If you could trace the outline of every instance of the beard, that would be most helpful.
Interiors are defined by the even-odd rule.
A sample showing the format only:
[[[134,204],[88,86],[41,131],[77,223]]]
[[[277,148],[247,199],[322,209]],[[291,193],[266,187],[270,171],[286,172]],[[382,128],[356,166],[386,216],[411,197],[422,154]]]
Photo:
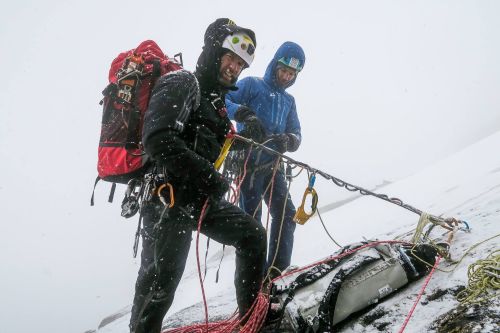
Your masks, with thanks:
[[[228,88],[233,87],[236,83],[238,78],[236,77],[232,77],[231,80],[227,80],[219,75],[218,77],[218,81],[221,86]]]

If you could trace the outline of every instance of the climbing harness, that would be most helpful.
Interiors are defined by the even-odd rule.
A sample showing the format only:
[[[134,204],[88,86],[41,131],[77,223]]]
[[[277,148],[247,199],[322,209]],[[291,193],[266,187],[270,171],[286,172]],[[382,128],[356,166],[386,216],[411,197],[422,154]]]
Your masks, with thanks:
[[[315,182],[315,174],[313,173],[310,177],[308,186],[304,192],[301,205],[298,208],[294,217],[293,216],[293,221],[297,223],[302,225],[306,223],[309,218],[315,214],[317,208],[318,198],[317,193],[313,187]],[[304,207],[306,202],[307,195],[311,195],[312,199],[311,208],[311,212],[309,213],[306,212]]]

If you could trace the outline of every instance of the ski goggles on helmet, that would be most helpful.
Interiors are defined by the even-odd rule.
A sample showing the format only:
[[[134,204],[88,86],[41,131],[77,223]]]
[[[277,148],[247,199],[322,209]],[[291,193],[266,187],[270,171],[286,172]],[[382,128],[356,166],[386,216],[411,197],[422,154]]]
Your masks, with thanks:
[[[283,57],[278,60],[278,63],[280,63],[286,66],[296,70],[298,72],[300,72],[302,70],[302,66],[299,59],[292,57]]]
[[[236,54],[243,59],[248,66],[250,66],[254,58],[255,46],[251,38],[247,35],[243,33],[233,33],[235,34],[229,35],[225,38],[223,42],[222,47],[231,51]]]

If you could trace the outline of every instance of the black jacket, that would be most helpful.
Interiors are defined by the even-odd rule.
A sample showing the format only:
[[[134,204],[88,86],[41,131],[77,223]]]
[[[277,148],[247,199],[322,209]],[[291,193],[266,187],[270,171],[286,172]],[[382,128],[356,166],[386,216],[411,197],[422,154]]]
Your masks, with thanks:
[[[230,130],[231,124],[225,109],[225,94],[229,88],[222,87],[219,83],[218,78],[221,57],[225,51],[221,47],[223,41],[226,36],[235,32],[243,31],[249,34],[256,42],[252,32],[220,19],[210,25],[205,36],[205,45],[197,63],[197,68],[194,74],[184,70],[169,73],[161,77],[155,85],[144,120],[143,135],[143,144],[146,152],[158,166],[166,168],[169,178],[175,187],[184,189],[191,198],[195,192],[206,196],[219,179],[220,175],[215,169],[213,165],[219,155],[226,136]]]
[[[143,142],[145,150],[158,166],[165,167],[169,178],[177,187],[181,186],[191,194],[196,191],[207,195],[219,175],[213,165],[219,154],[230,127],[230,122],[226,114],[220,114],[212,104],[208,97],[201,95],[196,78],[192,73],[182,70],[165,75],[159,79],[153,91],[145,117],[143,131]],[[221,97],[218,93],[214,98]]]

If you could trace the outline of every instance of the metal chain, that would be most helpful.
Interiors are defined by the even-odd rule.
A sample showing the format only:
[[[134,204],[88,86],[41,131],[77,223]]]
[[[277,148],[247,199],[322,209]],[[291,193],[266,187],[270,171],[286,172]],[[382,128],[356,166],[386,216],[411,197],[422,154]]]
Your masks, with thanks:
[[[302,167],[312,173],[317,174],[328,180],[330,180],[336,185],[352,192],[358,192],[363,195],[370,195],[399,206],[408,210],[420,216],[422,215],[422,211],[408,204],[405,204],[401,199],[390,197],[385,194],[379,194],[356,185],[349,183],[318,169],[312,167],[305,163],[295,160],[290,157],[280,153],[262,144],[256,142],[252,140],[236,134],[234,134],[234,138],[241,141],[264,150],[271,154],[280,156],[284,160],[293,165]],[[429,215],[431,221],[441,225],[446,225],[445,219],[433,215]]]

